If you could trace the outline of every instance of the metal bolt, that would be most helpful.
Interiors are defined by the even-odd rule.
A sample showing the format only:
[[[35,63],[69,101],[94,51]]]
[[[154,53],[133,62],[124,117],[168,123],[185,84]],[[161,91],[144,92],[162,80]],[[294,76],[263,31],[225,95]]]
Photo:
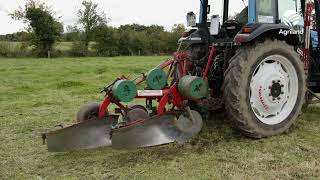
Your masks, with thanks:
[[[276,99],[281,100],[281,98],[279,97]]]
[[[279,83],[282,81],[278,80],[278,84]]]
[[[277,100],[275,99],[277,98],[273,98],[273,101]]]

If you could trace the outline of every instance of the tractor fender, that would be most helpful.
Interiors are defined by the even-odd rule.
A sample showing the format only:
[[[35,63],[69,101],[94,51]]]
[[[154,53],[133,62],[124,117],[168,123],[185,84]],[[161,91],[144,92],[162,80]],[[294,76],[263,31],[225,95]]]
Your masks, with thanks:
[[[287,31],[293,29],[284,24],[254,24],[252,25],[247,25],[246,27],[252,28],[252,32],[249,34],[242,33],[241,31],[236,35],[235,39],[234,39],[236,43],[245,43],[250,42],[258,38],[264,38],[262,37],[271,38],[288,41],[287,42],[290,44],[295,45],[300,42],[299,41],[299,34],[286,34],[282,32]]]

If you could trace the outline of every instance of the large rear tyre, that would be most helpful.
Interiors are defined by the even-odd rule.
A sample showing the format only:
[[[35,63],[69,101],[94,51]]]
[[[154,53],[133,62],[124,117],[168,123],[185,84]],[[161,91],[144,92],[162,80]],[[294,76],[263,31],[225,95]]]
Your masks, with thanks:
[[[262,43],[257,43],[252,46],[245,46],[241,48],[231,60],[228,68],[225,74],[225,80],[223,88],[224,100],[227,113],[234,122],[236,126],[244,135],[255,138],[262,138],[280,134],[289,129],[298,116],[304,103],[306,86],[303,64],[298,55],[291,46],[284,42],[276,40],[267,40]]]

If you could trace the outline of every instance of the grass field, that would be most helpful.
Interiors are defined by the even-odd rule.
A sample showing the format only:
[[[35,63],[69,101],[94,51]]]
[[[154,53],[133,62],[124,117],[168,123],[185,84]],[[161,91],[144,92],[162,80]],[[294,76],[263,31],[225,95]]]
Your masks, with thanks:
[[[301,115],[296,124],[285,134],[267,139],[259,140],[254,140],[246,138],[230,128],[224,115],[211,115],[209,120],[205,121],[205,126],[199,137],[188,144],[181,146],[174,144],[133,151],[117,151],[110,148],[103,148],[95,150],[65,153],[48,153],[40,138],[42,130],[58,124],[69,124],[73,119],[80,105],[86,102],[103,100],[99,93],[101,88],[120,74],[136,74],[145,71],[159,63],[164,57],[119,57],[113,58],[51,59],[0,59],[0,179],[320,179],[320,110],[316,107],[310,107],[305,114]]]
[[[57,50],[65,51],[66,50],[71,50],[72,48],[73,42],[57,42],[54,47]],[[0,43],[2,43],[7,45],[12,48],[15,48],[21,46],[22,43],[20,42],[14,42],[0,41]],[[31,49],[31,47],[29,47],[27,48]],[[92,46],[92,43],[91,44]]]
[[[16,42],[0,41],[0,58],[3,57],[16,58],[33,57],[37,57],[37,55],[32,46],[28,45],[28,43],[24,42]],[[73,49],[73,42],[56,42],[53,48],[52,56],[55,57],[74,57],[74,53],[80,53],[78,49]],[[93,48],[93,47],[95,43],[94,42],[90,42],[89,47],[89,55],[94,56],[96,56],[96,54]]]

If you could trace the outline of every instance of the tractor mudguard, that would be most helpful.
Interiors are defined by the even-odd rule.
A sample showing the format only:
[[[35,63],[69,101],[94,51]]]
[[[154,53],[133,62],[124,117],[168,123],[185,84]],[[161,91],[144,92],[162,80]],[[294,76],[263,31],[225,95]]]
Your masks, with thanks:
[[[249,42],[255,39],[265,33],[269,31],[279,31],[279,33],[281,29],[284,30],[288,30],[293,29],[288,26],[283,24],[268,24],[256,23],[258,24],[248,25],[244,26],[247,27],[252,28],[252,32],[249,34],[242,33],[241,31],[237,34],[234,40],[236,42],[240,43],[244,43]],[[287,37],[291,37],[293,36],[295,38],[294,41],[295,42],[299,41],[299,35],[288,34]]]

